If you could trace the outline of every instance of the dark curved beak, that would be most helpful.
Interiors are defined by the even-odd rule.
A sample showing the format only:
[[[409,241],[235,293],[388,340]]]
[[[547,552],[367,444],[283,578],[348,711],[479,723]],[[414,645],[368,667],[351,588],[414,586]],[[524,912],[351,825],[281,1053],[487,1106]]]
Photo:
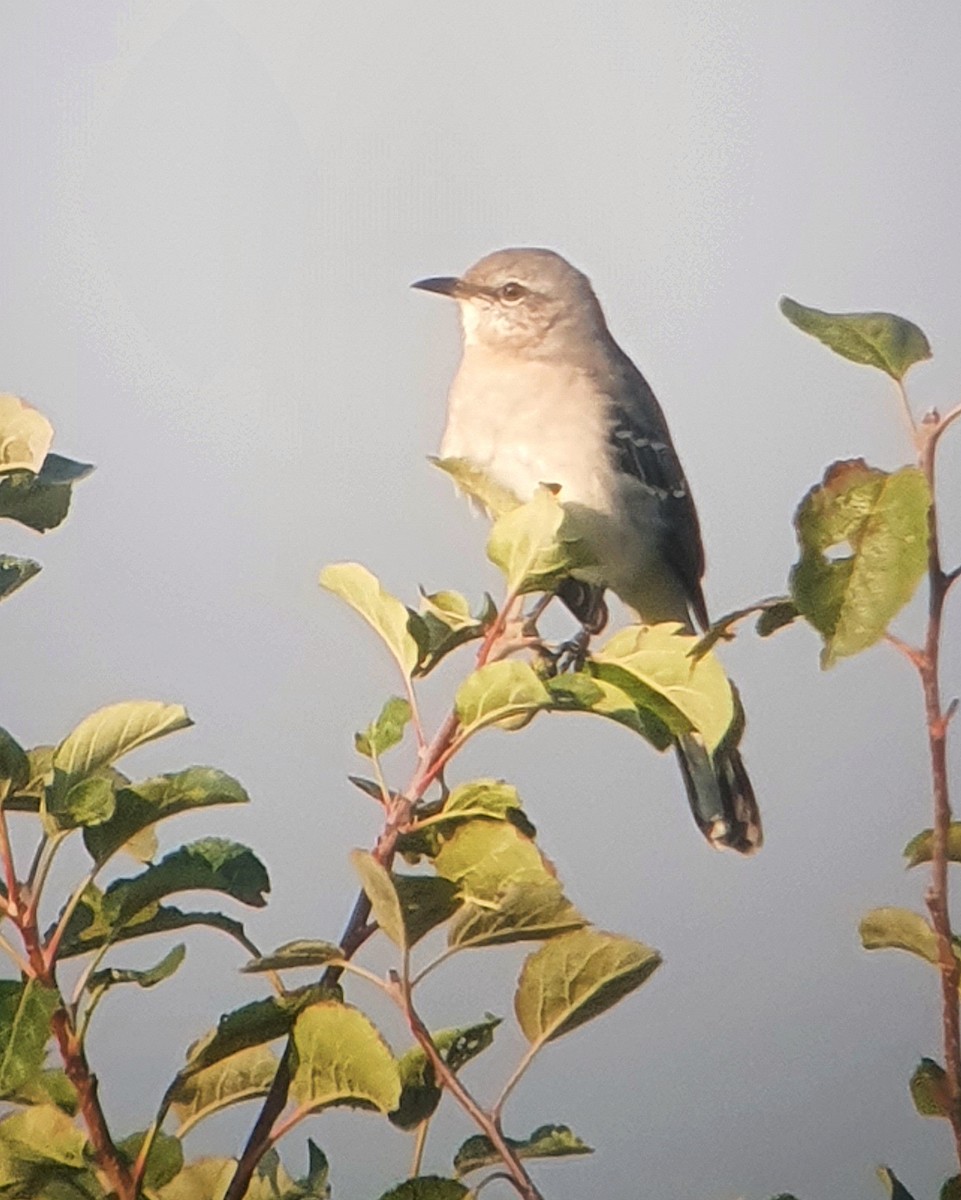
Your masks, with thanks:
[[[432,277],[413,282],[410,286],[417,289],[436,293],[454,298],[463,293],[461,279],[454,277]]]

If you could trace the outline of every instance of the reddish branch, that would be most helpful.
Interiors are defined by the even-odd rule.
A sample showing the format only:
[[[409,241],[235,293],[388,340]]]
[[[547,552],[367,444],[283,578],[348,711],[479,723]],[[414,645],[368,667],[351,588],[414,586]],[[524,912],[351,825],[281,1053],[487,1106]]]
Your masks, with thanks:
[[[934,805],[931,882],[926,894],[926,902],[937,938],[942,996],[942,1019],[946,1078],[950,1103],[948,1116],[953,1132],[958,1160],[961,1166],[961,1018],[959,1014],[959,986],[961,982],[961,966],[956,955],[949,910],[949,843],[952,814],[949,796],[946,751],[947,730],[950,714],[942,706],[939,672],[942,618],[945,602],[952,583],[958,578],[958,569],[946,574],[941,563],[937,517],[935,457],[939,437],[961,411],[955,410],[944,419],[923,425],[919,435],[919,464],[928,481],[931,494],[929,514],[929,606],[927,632],[923,651],[917,656],[916,664],[922,683],[928,731]]]

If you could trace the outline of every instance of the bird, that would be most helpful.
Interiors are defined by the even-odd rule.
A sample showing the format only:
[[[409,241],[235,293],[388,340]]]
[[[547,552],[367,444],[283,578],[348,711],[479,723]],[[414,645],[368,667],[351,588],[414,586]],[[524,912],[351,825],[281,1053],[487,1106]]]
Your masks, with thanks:
[[[486,255],[461,275],[421,279],[410,286],[455,300],[462,326],[462,357],[449,391],[447,420],[440,448],[441,458],[461,459],[522,502],[531,499],[543,483],[559,489],[558,498],[578,510],[578,530],[587,542],[593,565],[564,580],[556,592],[590,635],[601,631],[608,617],[603,591],[610,590],[644,623],[678,622],[689,632],[710,627],[702,585],[705,559],[697,511],[660,405],[643,375],[613,338],[589,278],[558,253],[543,248],[509,248]],[[697,733],[680,734],[674,746],[694,820],[712,847],[750,854],[761,848],[763,837],[758,805],[737,744],[740,728],[711,754]]]

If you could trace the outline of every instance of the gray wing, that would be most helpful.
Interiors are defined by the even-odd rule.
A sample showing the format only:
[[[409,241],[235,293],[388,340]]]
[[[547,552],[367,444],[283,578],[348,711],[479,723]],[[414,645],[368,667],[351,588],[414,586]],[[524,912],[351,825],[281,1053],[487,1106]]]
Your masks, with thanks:
[[[649,385],[628,357],[621,352],[620,377],[610,392],[613,418],[610,437],[615,466],[635,479],[657,498],[659,514],[657,535],[663,559],[676,573],[684,588],[691,611],[701,627],[706,629],[709,623],[701,582],[705,567],[703,547],[696,508],[661,409]]]

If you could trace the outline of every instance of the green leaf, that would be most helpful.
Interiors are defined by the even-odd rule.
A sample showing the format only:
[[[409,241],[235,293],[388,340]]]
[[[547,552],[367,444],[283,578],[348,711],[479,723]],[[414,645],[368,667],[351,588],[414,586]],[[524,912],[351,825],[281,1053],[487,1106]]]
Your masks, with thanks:
[[[508,884],[494,900],[473,901],[464,904],[453,920],[448,935],[449,945],[465,949],[535,940],[544,940],[586,925],[587,920],[564,895],[561,885],[553,878],[536,882]]]
[[[392,876],[368,851],[354,850],[349,857],[361,879],[363,888],[370,900],[373,916],[384,933],[399,947],[412,946],[428,932],[451,916],[458,905],[457,888],[444,878],[405,876]]]
[[[715,750],[731,726],[735,711],[732,688],[719,661],[710,651],[697,660],[692,655],[700,639],[682,632],[682,626],[674,622],[651,626],[631,626],[615,634],[594,656],[599,675],[626,691],[637,705],[648,709],[676,735],[693,730],[701,734],[709,751]]]
[[[23,982],[11,980],[0,980],[0,1098],[8,1098],[21,1093],[26,1086],[40,1075],[46,1055],[46,1048],[51,1036],[50,1020],[59,1002],[57,990],[44,987],[34,980]]]
[[[47,812],[61,830],[82,827],[96,827],[110,820],[115,811],[115,781],[106,773],[82,779],[67,789],[56,787],[51,789],[48,796]]]
[[[484,604],[476,617],[471,614],[466,599],[458,593],[445,591],[430,594],[422,593],[420,620],[419,628],[423,638],[420,660],[415,675],[426,676],[452,651],[469,642],[483,637],[497,614],[496,606],[489,595],[485,595]]]
[[[181,1126],[177,1135],[183,1138],[188,1130],[209,1116],[235,1104],[266,1095],[269,1090],[278,1066],[277,1056],[263,1044],[257,1044],[246,1048],[184,1078],[177,1078],[171,1092],[171,1107]]]
[[[382,1195],[378,1200],[462,1200],[470,1194],[468,1189],[457,1180],[438,1176],[420,1176],[406,1180]]]
[[[33,474],[27,471],[19,471],[0,476],[0,516],[17,521],[30,529],[43,533],[61,524],[69,511],[73,483],[83,478],[94,469],[91,465],[78,463],[54,454],[48,454],[38,474]]]
[[[945,1071],[936,1061],[925,1057],[920,1062],[911,1077],[909,1085],[912,1098],[919,1115],[945,1118],[949,1116],[951,1109],[950,1092]]]
[[[308,1137],[308,1175],[298,1182],[295,1196],[291,1196],[288,1200],[330,1200],[331,1192],[329,1185],[329,1165],[326,1154]]]
[[[150,1191],[162,1188],[179,1174],[184,1165],[184,1157],[181,1143],[178,1138],[160,1131],[156,1135],[148,1156],[142,1185]],[[133,1164],[137,1157],[146,1135],[146,1130],[128,1136],[117,1144],[117,1148],[129,1166]]]
[[[292,1036],[297,1060],[291,1079],[290,1092],[300,1107],[314,1111],[340,1104],[376,1109],[386,1114],[396,1109],[400,1098],[401,1085],[397,1062],[376,1028],[363,1013],[347,1005],[328,1001],[315,1004],[298,1015]]]
[[[235,940],[249,953],[257,953],[245,934],[241,923],[218,912],[185,912],[173,906],[151,905],[141,911],[127,915],[120,912],[121,896],[112,896],[109,901],[94,884],[87,887],[69,919],[57,957],[62,960],[102,948],[106,944],[126,941],[196,926],[205,926],[220,930]]]
[[[444,818],[463,820],[482,818],[505,820],[513,813],[521,810],[521,802],[516,788],[499,780],[484,778],[457,785],[449,794],[442,810]]]
[[[555,881],[554,873],[534,843],[509,822],[476,820],[460,826],[442,846],[433,862],[438,874],[456,884],[466,899],[494,902],[513,884],[543,884]]]
[[[236,1163],[235,1159],[215,1158],[205,1158],[190,1163],[169,1183],[157,1192],[158,1200],[222,1200],[228,1186],[234,1174]]]
[[[780,308],[785,317],[799,329],[815,337],[841,356],[855,363],[873,366],[900,382],[912,364],[931,358],[931,350],[926,336],[920,328],[906,319],[884,312],[844,313],[831,313],[804,306],[785,296],[780,300]]]
[[[79,1103],[76,1091],[63,1070],[58,1068],[43,1070],[33,1076],[18,1089],[15,1094],[5,1097],[13,1102],[34,1105],[53,1104],[72,1117],[77,1114]]]
[[[411,613],[399,600],[385,591],[374,575],[361,565],[354,563],[343,563],[327,566],[320,574],[320,585],[338,596],[358,612],[384,641],[405,676],[410,678],[419,661],[419,648],[409,629]]]
[[[30,764],[27,755],[17,741],[4,729],[0,727],[0,805],[8,795],[26,786],[30,777]]]
[[[181,943],[174,946],[154,967],[147,969],[133,969],[105,968],[95,972],[90,977],[86,988],[91,991],[105,991],[112,987],[123,984],[133,983],[145,990],[155,986],[173,975],[182,963],[186,955],[186,946]]]
[[[390,874],[371,853],[357,849],[350,853],[350,860],[361,880],[362,886],[370,901],[373,916],[380,928],[395,945],[402,947],[405,941],[403,918],[398,895]]]
[[[632,939],[589,929],[581,929],[555,938],[529,956],[523,966],[515,996],[515,1011],[522,1030],[530,1043],[537,1046],[558,1038],[599,1015],[643,984],[662,961],[657,951]]]
[[[932,829],[925,829],[908,843],[903,852],[907,860],[907,867],[913,867],[931,861],[933,853],[933,833]],[[947,850],[948,861],[961,862],[961,822],[952,822],[949,827]]]
[[[811,490],[800,504],[794,519],[802,556],[791,572],[791,589],[799,611],[823,637],[822,666],[829,667],[842,657],[856,654],[879,641],[893,618],[910,599],[927,569],[929,490],[925,476],[915,467],[906,467],[890,474],[867,466],[863,459],[835,462],[827,469],[822,483]],[[829,556],[840,547],[842,557]]]
[[[116,913],[115,920],[123,922],[169,895],[184,891],[207,890],[219,892],[252,907],[262,907],[266,904],[265,893],[270,891],[269,877],[262,863],[250,849],[238,843],[222,838],[206,838],[179,847],[136,877],[115,880],[104,894],[106,912]]]
[[[449,457],[443,459],[430,456],[429,461],[452,478],[457,488],[494,517],[498,517],[520,506],[521,502],[516,495],[496,482],[465,459]]]
[[[180,813],[215,806],[250,802],[248,794],[236,779],[218,769],[196,766],[177,773],[162,775],[116,789],[114,814],[106,823],[84,830],[84,844],[97,865],[102,864],[139,834],[161,821]]]
[[[516,722],[526,723],[537,711],[550,706],[550,693],[529,664],[515,660],[506,660],[486,665],[473,672],[458,688],[455,699],[455,710],[466,735],[493,724],[501,724],[512,729],[520,727]]]
[[[759,636],[766,638],[781,629],[793,623],[800,615],[799,610],[793,600],[786,599],[772,604],[761,613],[756,623],[755,628]]]
[[[0,600],[4,600],[41,571],[41,565],[32,559],[22,558],[6,554],[0,554]]]
[[[412,716],[411,704],[406,700],[395,696],[387,700],[376,720],[369,725],[365,731],[355,734],[355,747],[360,754],[370,758],[378,757],[400,743],[403,739],[405,729]]]
[[[399,1128],[411,1131],[434,1113],[441,1099],[442,1089],[437,1085],[433,1066],[421,1046],[415,1046],[402,1056],[398,1064],[402,1088],[398,1107],[388,1114],[390,1121]],[[431,1034],[431,1039],[445,1064],[455,1073],[466,1063],[481,1053],[492,1044],[495,1030],[502,1019],[488,1014],[484,1021],[470,1026],[444,1030]]]
[[[892,1171],[884,1166],[877,1168],[877,1175],[886,1189],[891,1200],[913,1200],[912,1196]]]
[[[499,516],[492,527],[487,546],[488,557],[505,575],[509,591],[512,595],[549,591],[576,568],[593,565],[594,561],[572,515],[560,502],[551,488],[540,485],[532,500]]]
[[[49,449],[53,436],[53,427],[45,416],[13,394],[0,394],[0,473],[25,471],[36,474],[40,469]]]
[[[546,1124],[536,1129],[527,1139],[516,1139],[505,1137],[505,1141],[520,1159],[559,1157],[592,1154],[594,1149],[587,1145],[565,1125]],[[466,1140],[456,1152],[453,1163],[456,1174],[461,1175],[502,1162],[501,1156],[487,1137],[483,1135],[474,1135]]]
[[[626,674],[617,668],[599,667],[596,675],[579,672],[570,672],[545,680],[550,693],[552,711],[589,713],[606,717],[642,736],[659,750],[667,749],[673,742],[672,734],[662,719],[646,706],[647,696],[645,691],[645,704],[637,705],[628,691],[614,683],[609,676],[618,675],[624,681]],[[635,688],[636,682],[627,678],[628,688]]]
[[[0,1194],[19,1200],[33,1200],[49,1180],[66,1178],[85,1169],[86,1139],[68,1115],[53,1105],[40,1105],[15,1112],[0,1121]]]
[[[244,973],[256,973],[303,968],[315,968],[343,958],[342,947],[326,941],[302,939],[285,943],[270,954],[252,959],[240,969]]]
[[[187,1064],[178,1074],[178,1081],[185,1081],[217,1063],[252,1047],[267,1044],[288,1034],[295,1021],[304,1010],[319,1001],[330,1000],[337,992],[318,984],[311,985],[256,1001],[221,1016],[217,1027],[193,1045],[189,1051]]]
[[[903,950],[922,958],[935,965],[939,963],[938,938],[929,923],[920,915],[909,910],[891,907],[873,909],[861,919],[859,929],[862,945],[868,950],[893,948]]]
[[[193,723],[182,706],[150,701],[133,701],[107,706],[88,716],[61,742],[54,753],[52,765],[55,773],[53,788],[65,792],[76,783],[93,775],[136,748],[175,731],[189,727]]]
[[[939,1200],[961,1200],[961,1176],[954,1176],[946,1180],[939,1193]]]

